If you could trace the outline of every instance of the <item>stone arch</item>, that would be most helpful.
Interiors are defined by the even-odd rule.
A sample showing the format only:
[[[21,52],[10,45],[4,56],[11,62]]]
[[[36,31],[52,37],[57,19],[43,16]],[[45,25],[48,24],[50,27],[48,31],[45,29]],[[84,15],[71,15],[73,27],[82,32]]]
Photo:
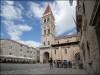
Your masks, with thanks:
[[[77,52],[75,55],[75,61],[77,61],[81,60],[80,52]]]
[[[74,57],[75,57],[75,65],[74,63],[75,68],[78,68],[79,66],[79,62],[81,61],[80,52],[77,52]]]
[[[44,52],[43,57],[43,63],[48,63],[49,57],[50,53],[49,55],[49,52]]]

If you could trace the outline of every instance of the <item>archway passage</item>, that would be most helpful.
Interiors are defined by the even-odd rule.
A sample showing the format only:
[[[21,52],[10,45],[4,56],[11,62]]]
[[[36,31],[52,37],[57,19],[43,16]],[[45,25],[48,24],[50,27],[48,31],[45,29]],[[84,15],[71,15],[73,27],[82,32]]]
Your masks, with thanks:
[[[43,64],[44,63],[48,63],[49,57],[49,52],[44,52]]]
[[[77,62],[81,60],[80,53],[79,52],[75,54],[75,61]]]
[[[83,67],[83,65],[80,54],[78,51],[75,55],[75,68],[77,68],[77,67],[82,69]]]

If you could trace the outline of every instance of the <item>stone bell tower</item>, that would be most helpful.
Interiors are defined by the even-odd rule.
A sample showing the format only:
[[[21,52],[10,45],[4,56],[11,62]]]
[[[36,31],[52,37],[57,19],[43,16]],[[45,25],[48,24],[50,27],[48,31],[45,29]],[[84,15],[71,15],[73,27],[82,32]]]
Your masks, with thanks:
[[[53,14],[49,5],[48,3],[48,6],[46,8],[44,14],[43,12],[42,21],[42,28],[41,26],[42,30],[42,40],[41,38],[42,42],[40,53],[40,62],[43,63],[45,62],[46,64],[48,62],[49,58],[53,57],[52,56],[51,47],[51,43],[52,45],[55,41],[55,30],[54,19],[55,21]]]
[[[55,30],[54,19],[55,21],[54,16],[48,3],[48,6],[46,8],[44,13],[42,17],[42,47],[48,47],[53,43],[54,43],[55,34]]]

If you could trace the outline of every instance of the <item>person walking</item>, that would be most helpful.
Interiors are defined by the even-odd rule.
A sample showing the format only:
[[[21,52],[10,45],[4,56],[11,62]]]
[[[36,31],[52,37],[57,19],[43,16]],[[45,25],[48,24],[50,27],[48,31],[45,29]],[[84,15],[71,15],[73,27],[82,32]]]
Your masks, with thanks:
[[[53,69],[53,61],[51,57],[49,61],[50,69]]]
[[[64,65],[64,68],[67,68],[67,60],[64,60],[64,64],[63,62]]]
[[[70,62],[68,60],[68,68],[70,68]]]

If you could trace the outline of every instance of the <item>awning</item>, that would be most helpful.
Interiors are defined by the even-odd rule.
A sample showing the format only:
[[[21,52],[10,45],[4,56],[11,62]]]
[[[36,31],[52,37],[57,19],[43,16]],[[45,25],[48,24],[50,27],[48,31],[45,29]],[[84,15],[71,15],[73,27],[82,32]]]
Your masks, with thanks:
[[[26,59],[33,60],[33,58],[27,57],[18,56],[10,55],[0,55],[1,58],[6,58],[19,59]]]

